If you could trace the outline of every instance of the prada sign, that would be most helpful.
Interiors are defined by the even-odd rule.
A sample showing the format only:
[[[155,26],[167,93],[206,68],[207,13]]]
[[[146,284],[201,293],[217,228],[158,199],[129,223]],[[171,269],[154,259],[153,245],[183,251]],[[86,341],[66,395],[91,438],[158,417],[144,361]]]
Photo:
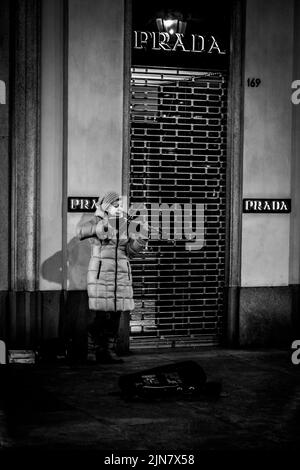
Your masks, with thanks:
[[[291,199],[243,199],[243,213],[280,213],[282,214],[291,212]]]
[[[138,50],[141,49],[156,51],[176,52],[218,54],[226,54],[226,52],[218,43],[214,35],[209,35],[192,34],[187,36],[181,33],[170,34],[165,32],[156,32],[134,31],[134,49]]]
[[[99,198],[99,196],[97,197],[68,197],[68,212],[95,212],[97,208],[96,204]]]
[[[151,0],[151,2],[143,2],[139,0],[131,0],[132,6],[131,65],[139,67],[167,67],[181,69],[191,69],[215,71],[228,70],[229,65],[230,37],[230,29],[232,13],[232,0],[203,2],[192,0]]]

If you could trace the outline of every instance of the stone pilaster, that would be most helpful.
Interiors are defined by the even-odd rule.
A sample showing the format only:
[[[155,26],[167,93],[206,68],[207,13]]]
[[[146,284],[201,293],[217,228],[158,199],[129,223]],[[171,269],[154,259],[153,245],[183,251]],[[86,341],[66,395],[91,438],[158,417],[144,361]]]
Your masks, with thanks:
[[[13,291],[33,291],[38,288],[39,250],[39,178],[40,146],[40,0],[15,0],[11,10],[12,18],[12,45],[13,57],[11,97],[12,121],[12,145],[11,149],[12,163],[12,225],[11,242],[12,240],[11,287]]]

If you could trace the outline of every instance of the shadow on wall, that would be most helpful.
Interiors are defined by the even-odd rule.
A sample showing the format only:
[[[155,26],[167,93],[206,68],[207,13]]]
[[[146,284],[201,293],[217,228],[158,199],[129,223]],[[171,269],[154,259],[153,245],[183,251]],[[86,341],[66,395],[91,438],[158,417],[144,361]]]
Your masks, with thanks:
[[[86,279],[91,250],[89,240],[80,241],[75,235],[67,244],[67,290],[86,290],[87,286]],[[46,280],[53,283],[56,283],[63,286],[63,255],[62,250],[60,250],[44,261],[41,267],[41,276]],[[91,218],[92,214],[83,214],[74,231],[75,234],[77,226],[85,222]]]
[[[63,254],[62,250],[55,253],[44,262],[41,267],[41,276],[46,280],[53,283],[53,288],[50,284],[48,291],[42,291],[42,339],[47,340],[53,338],[60,338],[64,340],[73,342],[74,350],[79,356],[85,354],[85,335],[88,307],[87,284],[86,280],[91,250],[89,240],[80,241],[76,236],[76,227],[74,223],[73,231],[74,235],[67,245],[67,279],[63,279],[65,269],[63,269]],[[83,214],[78,225],[91,218],[91,214]],[[66,283],[62,281],[67,281],[67,294],[66,296],[63,287]]]

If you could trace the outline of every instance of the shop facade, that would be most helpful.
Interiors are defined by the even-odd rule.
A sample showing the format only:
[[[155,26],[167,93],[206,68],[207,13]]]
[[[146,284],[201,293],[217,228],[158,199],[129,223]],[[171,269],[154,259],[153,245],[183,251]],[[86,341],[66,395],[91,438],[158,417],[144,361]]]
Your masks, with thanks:
[[[1,185],[3,190],[1,252],[1,335],[13,346],[35,346],[43,339],[59,337],[71,339],[83,349],[87,310],[86,275],[90,252],[89,243],[76,240],[76,226],[91,217],[93,199],[112,189],[126,197],[129,204],[142,204],[147,211],[158,207],[172,219],[169,237],[152,232],[147,251],[132,263],[136,307],[130,319],[123,315],[120,331],[120,348],[150,348],[212,346],[287,345],[299,327],[300,228],[299,161],[300,136],[299,107],[291,101],[292,85],[300,76],[299,47],[300,8],[297,1],[230,1],[198,7],[196,2],[154,2],[141,8],[143,2],[114,0],[20,1],[3,2],[3,51],[0,63],[5,98],[0,106],[2,129]],[[192,212],[192,225],[197,239],[173,236],[177,220],[184,232],[185,213]]]

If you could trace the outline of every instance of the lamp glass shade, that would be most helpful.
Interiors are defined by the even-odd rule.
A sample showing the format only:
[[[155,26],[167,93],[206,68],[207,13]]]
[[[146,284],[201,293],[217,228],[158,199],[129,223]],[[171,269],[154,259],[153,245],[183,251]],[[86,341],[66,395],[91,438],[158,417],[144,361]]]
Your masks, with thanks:
[[[156,22],[159,32],[163,32],[167,33],[171,36],[177,33],[184,34],[186,27],[186,22],[177,19],[171,18],[161,19],[163,18],[158,18],[157,17]]]

